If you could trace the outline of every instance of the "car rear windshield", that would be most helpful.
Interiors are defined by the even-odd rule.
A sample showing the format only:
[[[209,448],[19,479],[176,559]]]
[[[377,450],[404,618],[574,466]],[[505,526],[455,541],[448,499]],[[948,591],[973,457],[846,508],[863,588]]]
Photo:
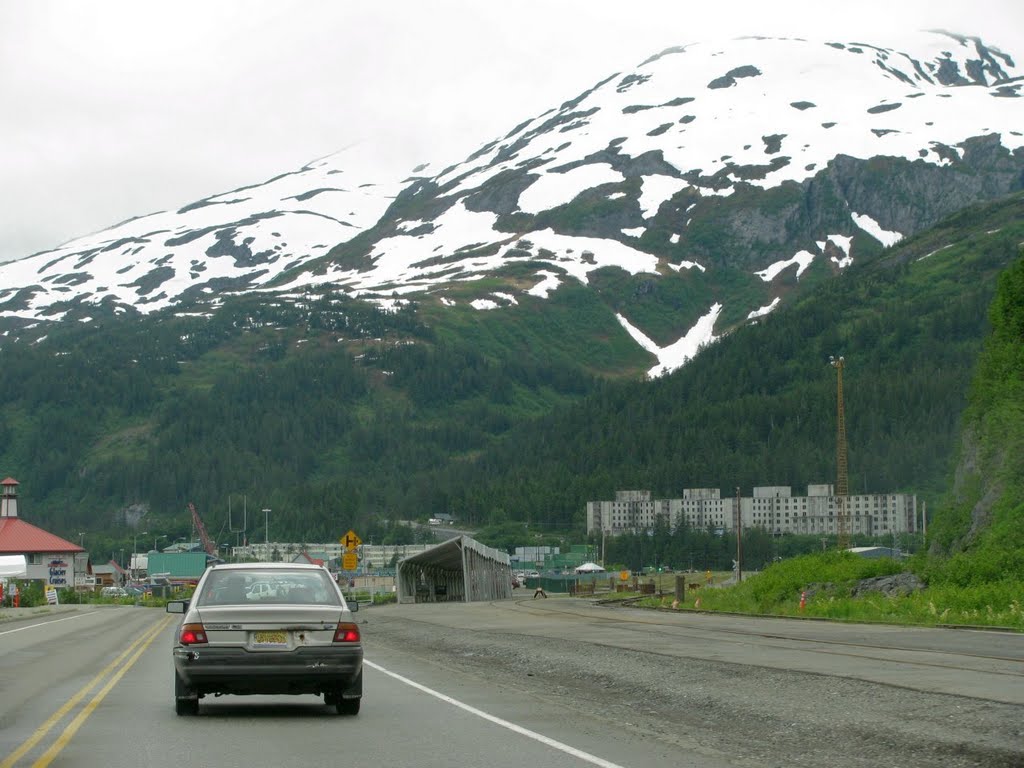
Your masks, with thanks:
[[[342,602],[337,589],[327,571],[302,569],[291,570],[275,569],[226,569],[209,573],[197,598],[197,605],[310,604],[340,606]]]

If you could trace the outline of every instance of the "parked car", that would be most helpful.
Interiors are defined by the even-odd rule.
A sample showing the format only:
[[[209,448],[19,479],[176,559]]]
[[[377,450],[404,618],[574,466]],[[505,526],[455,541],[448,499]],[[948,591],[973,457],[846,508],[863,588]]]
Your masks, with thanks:
[[[127,589],[117,586],[109,586],[101,588],[101,596],[106,597],[115,598],[128,597],[129,593]]]
[[[175,708],[178,715],[198,715],[200,698],[213,694],[322,694],[327,705],[334,706],[339,714],[354,715],[359,712],[362,694],[362,670],[363,652],[360,631],[352,615],[359,607],[348,603],[328,571],[320,565],[284,563],[243,563],[212,566],[200,579],[191,600],[169,601],[166,611],[182,616],[172,651],[174,670]],[[263,600],[249,599],[253,585],[268,584],[274,589],[274,597]],[[292,585],[290,589],[276,587],[287,582]]]

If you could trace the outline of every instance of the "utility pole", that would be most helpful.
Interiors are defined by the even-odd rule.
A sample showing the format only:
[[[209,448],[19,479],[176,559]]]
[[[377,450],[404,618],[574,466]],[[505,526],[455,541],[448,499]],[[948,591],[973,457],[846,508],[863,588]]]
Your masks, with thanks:
[[[848,475],[846,433],[844,407],[843,382],[844,356],[838,358],[830,357],[830,364],[837,370],[837,434],[836,441],[837,475],[836,497],[837,505],[837,548],[841,550],[847,549],[849,545],[848,494]]]
[[[736,494],[735,498],[736,510],[737,555],[736,559],[737,563],[737,581],[742,583],[742,517],[740,488],[736,486]]]
[[[133,556],[131,566],[132,577],[136,581],[138,577],[137,556],[138,558],[137,539],[141,532],[136,532],[133,537]],[[148,535],[149,531],[143,531],[140,535]]]

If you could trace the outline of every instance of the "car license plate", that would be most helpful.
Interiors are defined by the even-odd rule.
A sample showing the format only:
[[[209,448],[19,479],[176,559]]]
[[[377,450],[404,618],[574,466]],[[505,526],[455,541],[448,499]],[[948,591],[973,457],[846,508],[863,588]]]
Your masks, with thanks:
[[[286,646],[288,641],[287,631],[256,631],[253,635],[253,646]]]

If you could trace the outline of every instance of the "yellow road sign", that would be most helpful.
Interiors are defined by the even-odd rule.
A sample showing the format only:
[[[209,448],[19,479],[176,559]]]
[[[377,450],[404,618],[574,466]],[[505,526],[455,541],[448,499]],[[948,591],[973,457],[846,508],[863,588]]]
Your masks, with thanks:
[[[357,547],[361,545],[362,541],[359,537],[353,530],[349,530],[347,534],[339,540],[345,547],[348,552],[354,551]]]
[[[342,570],[351,571],[357,570],[358,566],[358,555],[352,551],[342,556]]]
[[[624,582],[628,580],[630,576],[630,572],[626,570],[622,570],[619,574],[620,580]]]

